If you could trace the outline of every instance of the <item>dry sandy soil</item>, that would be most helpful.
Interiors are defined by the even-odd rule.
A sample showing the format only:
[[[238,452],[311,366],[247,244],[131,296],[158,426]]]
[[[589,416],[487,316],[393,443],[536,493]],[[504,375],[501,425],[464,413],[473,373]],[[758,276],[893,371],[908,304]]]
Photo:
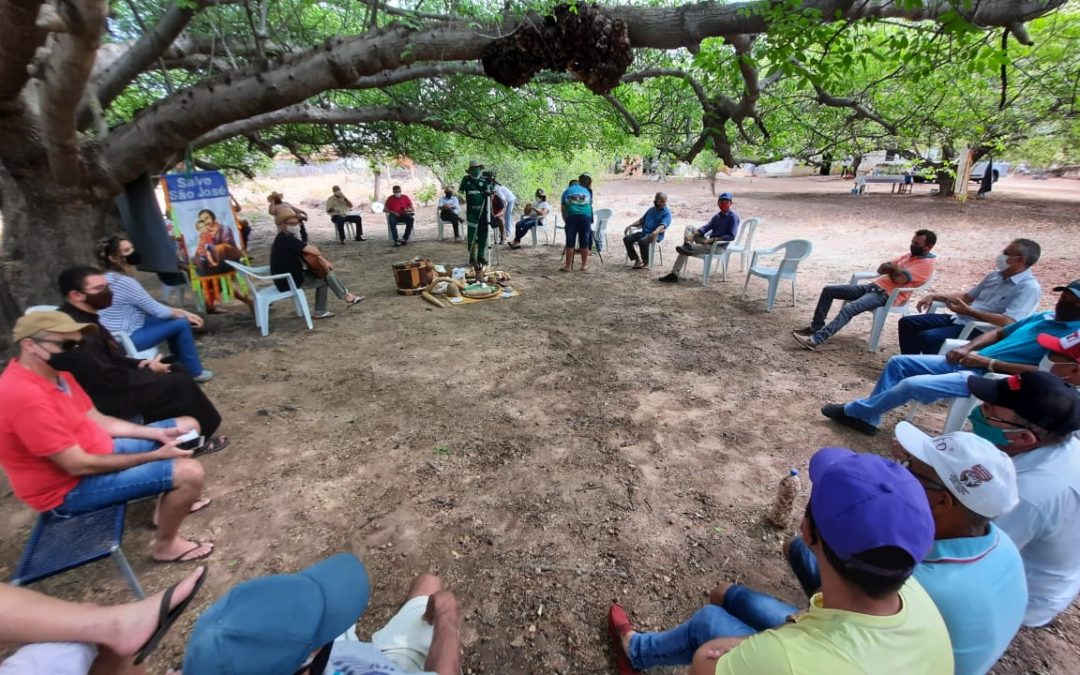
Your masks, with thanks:
[[[218,376],[206,388],[225,413],[231,448],[204,461],[212,507],[187,521],[188,534],[217,542],[207,586],[151,663],[155,674],[179,661],[193,619],[211,602],[240,580],[302,567],[337,551],[354,551],[369,565],[373,598],[359,628],[368,635],[395,611],[408,581],[416,572],[435,571],[462,600],[466,673],[613,673],[605,630],[605,612],[612,600],[625,603],[639,627],[659,630],[689,617],[717,580],[738,580],[797,604],[800,594],[777,549],[797,524],[778,532],[762,522],[777,481],[792,467],[804,468],[815,448],[837,444],[884,453],[889,437],[866,438],[824,421],[818,406],[867,393],[897,341],[891,320],[878,355],[866,351],[870,319],[861,316],[835,339],[836,350],[810,354],[792,341],[790,330],[807,324],[818,289],[905,251],[914,228],[930,227],[940,234],[938,291],[964,290],[989,270],[1000,249],[1014,236],[1033,237],[1045,248],[1036,272],[1052,307],[1051,287],[1077,277],[1080,187],[1075,181],[1005,178],[986,201],[962,203],[932,198],[926,185],[909,195],[849,196],[850,182],[834,178],[722,179],[717,189],[732,190],[738,213],[765,219],[753,245],[764,248],[791,238],[811,238],[816,250],[800,271],[796,308],[781,297],[773,314],[765,313],[763,281],[752,280],[749,300],[738,299],[744,277],[737,271],[703,289],[696,278],[673,287],[653,281],[662,271],[636,272],[624,266],[619,237],[590,274],[556,272],[559,246],[502,253],[502,268],[512,273],[522,297],[442,310],[395,293],[390,265],[408,254],[460,264],[464,245],[435,241],[432,209],[424,209],[415,244],[401,250],[388,246],[381,217],[366,215],[367,242],[338,246],[316,200],[344,176],[327,175],[238,186],[256,222],[253,252],[264,263],[272,233],[260,197],[271,184],[312,211],[312,239],[334,259],[342,279],[369,299],[352,310],[330,298],[337,315],[308,332],[282,305],[274,306],[271,334],[263,339],[240,304],[214,320],[199,349]],[[1080,618],[1074,606],[1049,628],[1021,633],[995,673],[1080,673],[1076,636]],[[104,562],[46,581],[39,588],[59,597],[117,602],[130,597],[112,566]],[[188,566],[153,565],[145,553],[151,534],[147,505],[131,509],[124,548],[147,589],[157,590],[177,579]],[[607,180],[598,183],[597,204],[614,209],[613,236],[645,209],[658,185],[646,180]],[[11,574],[34,517],[5,489],[2,498],[0,577]],[[704,181],[667,181],[676,228],[705,221],[715,207]],[[944,408],[930,409],[918,419],[927,428],[940,428]],[[665,267],[674,261],[675,236],[664,243]]]

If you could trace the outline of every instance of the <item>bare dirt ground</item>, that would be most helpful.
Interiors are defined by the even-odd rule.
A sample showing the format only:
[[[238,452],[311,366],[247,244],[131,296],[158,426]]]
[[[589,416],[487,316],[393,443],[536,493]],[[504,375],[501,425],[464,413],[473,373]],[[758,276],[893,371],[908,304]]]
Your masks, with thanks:
[[[753,246],[767,247],[792,238],[811,238],[816,250],[799,272],[799,305],[792,308],[782,287],[775,312],[765,313],[763,281],[751,280],[749,301],[738,299],[744,277],[737,271],[703,289],[697,261],[688,266],[693,279],[672,287],[654,282],[663,271],[635,272],[622,265],[621,229],[645,209],[658,185],[645,180],[604,180],[597,187],[597,205],[614,209],[611,248],[590,274],[556,272],[560,246],[502,252],[502,263],[523,296],[444,310],[395,293],[390,264],[418,254],[449,264],[464,261],[464,245],[435,241],[433,208],[422,209],[416,244],[400,250],[388,246],[382,217],[365,214],[367,242],[339,247],[317,203],[342,176],[326,175],[237,186],[250,214],[262,213],[264,188],[275,186],[311,211],[313,242],[324,248],[349,286],[369,299],[351,310],[331,297],[332,317],[309,332],[282,305],[273,307],[271,334],[263,339],[240,304],[215,321],[199,347],[217,376],[206,388],[225,412],[231,448],[204,460],[212,507],[188,520],[186,533],[216,541],[207,587],[152,661],[155,674],[179,661],[192,621],[208,604],[242,579],[300,568],[337,551],[354,551],[369,565],[373,600],[359,627],[368,635],[394,613],[410,577],[434,570],[462,600],[465,629],[465,673],[613,673],[604,626],[609,603],[623,601],[641,629],[668,628],[692,614],[717,580],[738,580],[798,604],[801,593],[777,551],[797,523],[780,532],[762,523],[777,482],[791,466],[803,469],[815,448],[839,444],[865,451],[886,452],[888,436],[868,439],[826,422],[818,406],[867,393],[897,340],[891,320],[878,355],[865,351],[870,318],[862,316],[835,338],[837,350],[810,354],[794,343],[789,330],[806,325],[819,289],[905,251],[914,228],[929,227],[939,232],[939,291],[965,289],[987,272],[1006,241],[1019,236],[1035,238],[1045,251],[1036,271],[1050,308],[1053,287],[1078,276],[1080,183],[1004,178],[987,200],[962,204],[928,196],[929,186],[916,186],[914,195],[852,197],[840,178],[721,179],[717,188],[735,192],[738,213],[765,219]],[[1075,606],[1046,629],[1021,633],[995,673],[1080,673]],[[104,562],[40,583],[41,590],[64,598],[116,602],[130,597],[112,566]],[[124,549],[147,589],[157,590],[179,578],[185,566],[152,565],[146,553],[151,534],[149,506],[131,509]],[[11,575],[34,518],[5,488],[2,499],[0,576]],[[704,223],[716,204],[703,181],[671,180],[659,187],[669,193],[677,227]],[[274,229],[257,215],[252,250],[263,264]],[[921,413],[923,426],[940,429],[943,407]],[[664,268],[674,262],[677,236],[664,243]]]

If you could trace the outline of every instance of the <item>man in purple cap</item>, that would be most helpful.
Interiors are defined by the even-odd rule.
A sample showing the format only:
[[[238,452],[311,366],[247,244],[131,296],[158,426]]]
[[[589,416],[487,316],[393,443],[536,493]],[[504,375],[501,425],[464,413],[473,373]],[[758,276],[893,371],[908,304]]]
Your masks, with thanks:
[[[422,673],[426,675],[460,675],[460,620],[457,602],[452,593],[442,590],[438,577],[425,574],[416,578],[410,587],[408,601],[386,626],[374,634],[371,642],[359,642],[354,629],[369,600],[369,581],[364,565],[354,556],[342,552],[297,573],[264,577],[237,585],[202,614],[194,626],[185,655],[184,670],[191,675],[320,675],[338,672],[371,675],[397,675],[401,673]]]
[[[933,544],[934,524],[923,489],[914,476],[898,464],[875,455],[861,455],[842,448],[824,448],[813,455],[809,471],[813,487],[801,529],[821,571],[821,591],[811,598],[808,610],[801,612],[792,606],[738,584],[720,583],[710,594],[711,604],[698,611],[688,623],[661,633],[636,633],[621,605],[612,605],[608,618],[621,675],[656,666],[691,663],[690,675],[880,672],[885,663],[889,671],[909,675],[953,674],[953,658],[945,624],[925,589],[909,576]]]
[[[1024,563],[1029,598],[1023,624],[1031,628],[1046,625],[1071,604],[1080,592],[1080,471],[1080,441],[1075,433],[1080,429],[1080,392],[1050,373],[1030,372],[1000,380],[972,376],[968,382],[971,393],[984,402],[969,416],[974,432],[1012,457],[1017,473],[1019,505],[1008,513],[995,519],[995,523],[1011,537],[1020,551]]]
[[[1009,645],[1020,627],[1028,597],[1022,559],[1014,543],[990,521],[1012,510],[1018,503],[1016,473],[1011,458],[986,440],[968,432],[957,432],[932,438],[907,421],[897,425],[894,454],[922,485],[935,523],[935,545],[912,574],[932,598],[945,621],[949,633],[957,675],[983,675],[994,665]],[[820,588],[820,576],[815,556],[798,536],[784,545],[784,553],[805,592],[810,596]]]

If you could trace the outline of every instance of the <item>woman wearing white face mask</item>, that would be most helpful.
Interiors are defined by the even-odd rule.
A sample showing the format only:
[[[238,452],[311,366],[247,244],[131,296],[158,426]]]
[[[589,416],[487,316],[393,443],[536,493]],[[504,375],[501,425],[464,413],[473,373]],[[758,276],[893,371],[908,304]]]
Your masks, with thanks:
[[[1035,309],[1041,297],[1041,288],[1029,268],[1039,260],[1041,249],[1036,242],[1026,239],[1018,239],[1011,242],[995,260],[996,270],[987,275],[979,284],[966,293],[946,295],[934,294],[923,297],[916,306],[920,312],[925,312],[934,301],[944,303],[952,314],[938,313],[906,316],[899,321],[899,327],[901,354],[937,354],[945,340],[958,337],[967,324],[972,321],[988,322],[997,326],[1006,326],[1029,316]],[[971,338],[977,337],[981,331],[972,331]]]

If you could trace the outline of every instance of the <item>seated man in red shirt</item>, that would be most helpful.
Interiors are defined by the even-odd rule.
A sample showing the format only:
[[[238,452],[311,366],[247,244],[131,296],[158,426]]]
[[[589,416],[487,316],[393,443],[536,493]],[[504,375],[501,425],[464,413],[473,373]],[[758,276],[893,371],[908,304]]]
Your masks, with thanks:
[[[394,246],[406,245],[413,231],[414,223],[414,207],[409,197],[403,194],[400,185],[393,185],[392,190],[392,196],[387,199],[384,206],[394,239]],[[398,223],[405,223],[405,230],[403,235],[399,240],[397,227]]]
[[[157,534],[150,553],[156,561],[183,562],[209,557],[214,546],[186,540],[179,536],[180,523],[190,513],[209,505],[209,500],[200,500],[204,474],[200,462],[190,458],[193,452],[177,447],[177,438],[198,425],[192,417],[179,417],[141,426],[96,411],[89,397],[70,374],[58,372],[50,364],[50,358],[79,347],[85,330],[97,330],[92,324],[79,323],[61,312],[36,312],[18,318],[12,336],[20,354],[0,373],[0,460],[16,496],[40,513],[51,512],[61,517],[95,510],[147,496],[161,495],[156,511]]]
[[[814,350],[841,329],[856,315],[876,309],[885,305],[892,290],[899,288],[921,286],[930,278],[934,271],[936,256],[930,252],[936,244],[936,234],[929,230],[921,229],[916,231],[910,243],[910,252],[879,265],[876,273],[882,275],[869,284],[826,285],[822,290],[810,326],[793,332],[793,337],[807,349]],[[835,298],[847,301],[835,318],[826,325],[825,320]],[[900,293],[898,302],[905,303],[910,293]]]

